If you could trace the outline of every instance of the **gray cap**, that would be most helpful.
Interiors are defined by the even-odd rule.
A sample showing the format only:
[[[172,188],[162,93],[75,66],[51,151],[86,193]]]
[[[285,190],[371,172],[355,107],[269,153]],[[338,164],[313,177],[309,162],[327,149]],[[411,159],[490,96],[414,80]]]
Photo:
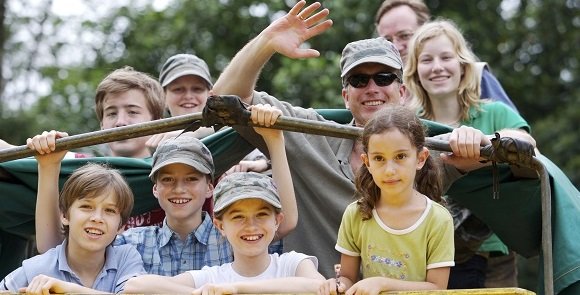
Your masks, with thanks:
[[[276,208],[280,209],[282,208],[277,189],[271,177],[263,174],[252,172],[237,172],[224,177],[216,186],[214,190],[214,198],[215,202],[214,207],[214,212],[218,212],[226,208],[233,203],[240,200],[252,198],[258,198],[270,204]]]
[[[178,78],[188,75],[193,75],[198,76],[205,80],[209,86],[209,89],[213,87],[208,66],[205,61],[194,55],[190,54],[178,54],[169,58],[162,67],[160,72],[159,81],[162,87],[165,87]]]
[[[383,37],[379,37],[372,39],[366,39],[352,42],[346,45],[342,53],[340,62],[341,68],[341,78],[344,78],[350,70],[359,65],[365,63],[377,63],[386,65],[395,69],[403,70],[403,64],[399,52],[394,45]]]
[[[213,177],[214,167],[212,156],[208,148],[198,139],[191,136],[181,135],[176,138],[167,140],[161,143],[157,148],[152,158],[152,169],[149,176],[152,180],[155,173],[161,168],[170,164],[179,163],[189,165],[201,173],[209,175]]]

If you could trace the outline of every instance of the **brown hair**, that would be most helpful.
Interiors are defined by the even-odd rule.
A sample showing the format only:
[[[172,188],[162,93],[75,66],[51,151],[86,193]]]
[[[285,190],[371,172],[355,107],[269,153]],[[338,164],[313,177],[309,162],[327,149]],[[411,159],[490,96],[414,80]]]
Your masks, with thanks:
[[[106,193],[113,193],[116,197],[116,206],[120,213],[121,219],[120,228],[126,223],[131,214],[134,203],[134,199],[132,191],[119,171],[97,163],[88,163],[74,171],[64,184],[59,199],[59,206],[60,210],[65,217],[68,217],[68,212],[74,201],[86,198],[93,198]],[[67,237],[69,230],[68,226],[63,225],[62,232]]]
[[[383,15],[392,9],[396,7],[405,5],[411,8],[415,13],[417,17],[418,25],[421,26],[429,20],[431,16],[429,9],[422,0],[384,0],[377,12],[375,18],[375,25],[378,25]]]
[[[147,74],[134,70],[131,66],[126,66],[112,72],[100,82],[96,90],[95,101],[96,108],[95,109],[98,120],[102,122],[104,112],[103,105],[106,95],[112,93],[122,93],[133,89],[140,90],[144,95],[147,101],[147,106],[152,116],[153,120],[161,119],[163,117],[164,107],[164,92],[159,82]]]
[[[460,109],[460,120],[464,121],[469,119],[469,110],[472,106],[479,110],[482,102],[479,98],[481,84],[475,64],[478,60],[458,28],[452,21],[441,19],[426,24],[419,28],[415,33],[409,44],[409,49],[406,66],[404,72],[404,80],[407,87],[414,97],[413,103],[420,109],[419,116],[425,119],[434,120],[434,114],[433,106],[429,97],[422,85],[419,79],[418,68],[418,59],[425,45],[428,41],[440,36],[447,36],[453,45],[455,53],[464,72],[461,78],[457,92]]]
[[[421,121],[412,110],[404,106],[394,105],[390,105],[379,111],[367,122],[363,130],[362,139],[364,153],[368,153],[368,148],[369,140],[372,135],[380,134],[391,129],[397,130],[406,136],[419,153],[425,145],[426,131]],[[375,183],[371,174],[366,165],[362,165],[357,172],[355,181],[356,189],[355,195],[358,200],[357,202],[364,220],[371,218],[373,209],[380,198],[380,189]],[[440,167],[433,157],[427,157],[426,161],[422,169],[417,172],[415,179],[415,188],[419,192],[438,202],[441,200],[441,196],[443,192],[440,174]]]

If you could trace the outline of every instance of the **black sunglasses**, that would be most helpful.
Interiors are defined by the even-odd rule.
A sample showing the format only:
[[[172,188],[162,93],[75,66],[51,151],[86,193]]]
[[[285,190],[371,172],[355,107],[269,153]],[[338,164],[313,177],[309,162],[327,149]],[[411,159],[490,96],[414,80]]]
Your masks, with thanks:
[[[401,79],[394,73],[378,73],[373,75],[361,74],[355,74],[347,78],[346,82],[355,88],[362,88],[367,86],[371,78],[372,78],[377,86],[384,87],[391,85],[395,80],[401,82]]]

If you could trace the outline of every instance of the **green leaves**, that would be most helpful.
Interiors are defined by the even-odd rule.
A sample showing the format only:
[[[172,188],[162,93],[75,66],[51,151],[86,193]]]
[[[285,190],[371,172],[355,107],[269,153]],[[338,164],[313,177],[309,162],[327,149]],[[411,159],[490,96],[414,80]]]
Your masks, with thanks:
[[[119,7],[100,19],[88,14],[74,32],[65,33],[79,38],[62,38],[61,31],[72,19],[47,13],[45,23],[51,23],[50,33],[40,35],[39,45],[50,48],[39,52],[36,45],[14,39],[16,32],[23,28],[36,32],[45,10],[23,17],[8,13],[5,29],[13,37],[7,41],[4,60],[10,60],[9,68],[16,72],[30,67],[26,60],[19,63],[12,62],[16,53],[28,52],[26,56],[34,57],[47,52],[52,56],[30,66],[50,85],[49,95],[41,95],[32,107],[25,104],[19,112],[4,112],[0,137],[21,145],[25,138],[47,129],[59,129],[75,134],[99,129],[93,112],[94,88],[112,70],[127,65],[156,77],[164,60],[175,53],[193,53],[207,61],[214,81],[237,51],[274,19],[287,11],[294,1],[221,0],[211,1],[170,1],[169,6],[159,12],[151,2],[137,7],[133,3]],[[579,133],[572,128],[580,121],[578,79],[580,33],[577,1],[561,0],[522,0],[518,1],[480,0],[469,2],[461,0],[426,0],[434,15],[449,18],[458,23],[478,56],[489,64],[511,98],[531,125],[541,151],[564,169],[576,185],[580,185],[580,168]],[[321,108],[343,107],[339,71],[339,60],[342,49],[350,41],[375,36],[374,15],[381,1],[334,0],[321,2],[330,10],[334,25],[329,31],[309,41],[308,45],[320,51],[321,57],[314,59],[294,60],[275,55],[265,67],[257,88],[301,106]],[[83,63],[68,65],[60,61],[71,55],[81,55]],[[96,0],[86,0],[87,6],[96,11],[103,4]],[[12,127],[26,125],[15,134]],[[19,118],[34,118],[23,123]],[[78,52],[67,51],[72,45]]]

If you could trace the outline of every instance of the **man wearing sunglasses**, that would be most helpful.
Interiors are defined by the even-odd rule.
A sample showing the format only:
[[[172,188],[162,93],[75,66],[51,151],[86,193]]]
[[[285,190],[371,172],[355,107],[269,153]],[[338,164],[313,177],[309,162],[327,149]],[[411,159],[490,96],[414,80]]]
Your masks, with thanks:
[[[355,172],[361,165],[362,144],[354,140],[292,132],[284,132],[288,159],[295,189],[300,216],[297,228],[284,239],[284,251],[294,250],[314,255],[318,258],[321,273],[327,277],[335,276],[333,265],[341,260],[339,254],[334,248],[342,215],[346,206],[352,202],[355,190],[354,179]],[[280,112],[285,116],[322,121],[327,121],[314,110],[293,106],[263,92],[255,92],[254,88],[262,68],[273,54],[277,52],[292,58],[316,57],[320,54],[316,50],[299,48],[304,41],[325,31],[332,26],[332,21],[326,18],[329,13],[327,9],[319,10],[320,4],[314,3],[304,8],[306,1],[299,1],[285,16],[275,21],[252,40],[236,55],[218,79],[213,90],[216,95],[238,94],[246,104],[271,105],[261,107],[262,113],[257,118],[270,118],[272,112]],[[342,53],[341,64],[343,86],[342,93],[346,107],[351,111],[354,119],[351,124],[362,127],[374,113],[390,104],[401,104],[406,90],[401,81],[403,64],[396,48],[383,37],[353,42],[347,45]],[[456,143],[453,156],[444,157],[446,161],[466,171],[482,166],[478,161],[480,144],[490,144],[489,140],[478,130],[468,127],[455,129],[449,139]],[[251,143],[267,154],[267,149],[261,137],[250,128],[236,127],[237,131]],[[462,175],[451,165],[445,165],[445,182],[449,184]],[[458,146],[463,146],[463,151],[459,152]],[[460,140],[467,137],[472,140]]]

